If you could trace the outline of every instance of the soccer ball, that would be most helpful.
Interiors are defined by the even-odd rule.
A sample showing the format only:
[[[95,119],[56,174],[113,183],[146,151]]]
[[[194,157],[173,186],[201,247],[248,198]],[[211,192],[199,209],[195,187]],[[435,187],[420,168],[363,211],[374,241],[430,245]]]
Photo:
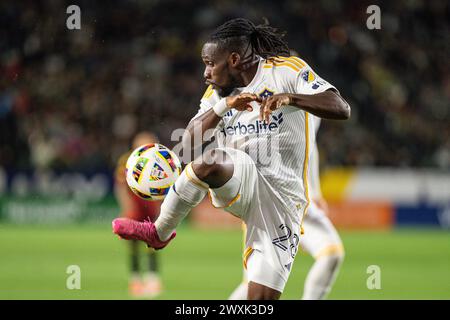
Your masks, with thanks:
[[[126,165],[126,180],[129,187],[135,194],[143,199],[151,201],[164,199],[169,190],[181,173],[181,164],[179,159],[174,152],[163,145],[154,143],[143,145],[135,149],[128,158]]]

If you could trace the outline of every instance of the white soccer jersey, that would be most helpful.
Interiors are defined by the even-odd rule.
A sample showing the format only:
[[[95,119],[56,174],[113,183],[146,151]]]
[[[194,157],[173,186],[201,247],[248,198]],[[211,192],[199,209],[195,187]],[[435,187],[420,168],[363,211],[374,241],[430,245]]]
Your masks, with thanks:
[[[319,154],[317,144],[317,133],[320,126],[321,118],[311,115],[312,120],[314,128],[314,141],[311,155],[308,168],[309,170],[309,195],[311,199],[318,199],[322,197],[321,187],[320,186],[319,163]]]
[[[259,171],[275,195],[287,205],[290,213],[295,213],[299,210],[304,210],[309,199],[307,178],[308,172],[308,163],[315,139],[314,127],[310,114],[294,106],[284,106],[272,113],[270,124],[259,121],[259,107],[258,103],[253,103],[253,112],[239,111],[233,109],[228,112],[219,123],[215,132],[215,137],[219,147],[230,147],[244,151],[253,159]],[[278,57],[269,59],[261,59],[255,76],[248,86],[234,90],[230,95],[235,95],[245,92],[256,94],[263,98],[280,93],[315,94],[334,87],[326,81],[319,77],[303,60],[297,57]],[[213,107],[221,98],[215,90],[209,87],[201,100],[200,109],[194,119]]]

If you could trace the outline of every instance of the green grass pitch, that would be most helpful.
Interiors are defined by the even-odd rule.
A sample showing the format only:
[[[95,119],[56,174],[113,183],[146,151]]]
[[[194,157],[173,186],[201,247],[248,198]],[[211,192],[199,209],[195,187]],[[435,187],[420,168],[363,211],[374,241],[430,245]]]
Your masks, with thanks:
[[[111,233],[110,223],[104,225],[42,226],[24,226],[0,224],[0,299],[130,299],[127,292],[128,270],[127,241],[120,240]],[[340,232],[346,249],[346,258],[329,299],[450,299],[450,235],[448,231],[413,229],[403,229],[387,232]],[[159,253],[165,290],[160,299],[225,299],[241,280],[241,231],[198,230],[182,225],[174,242]],[[306,273],[313,261],[309,256],[299,253],[282,299],[298,299],[301,294]],[[66,272],[68,265],[78,265],[81,269],[81,290],[70,290],[66,288],[66,281],[69,276]],[[378,265],[381,270],[381,289],[369,290],[366,284],[368,276],[367,267],[371,265]]]

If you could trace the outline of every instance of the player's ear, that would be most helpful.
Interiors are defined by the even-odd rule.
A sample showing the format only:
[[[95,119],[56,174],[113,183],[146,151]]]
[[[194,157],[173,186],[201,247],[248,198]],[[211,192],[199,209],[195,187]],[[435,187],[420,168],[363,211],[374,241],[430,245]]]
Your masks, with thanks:
[[[229,55],[228,60],[229,65],[235,68],[238,67],[241,61],[241,59],[240,55],[236,52],[233,52]]]

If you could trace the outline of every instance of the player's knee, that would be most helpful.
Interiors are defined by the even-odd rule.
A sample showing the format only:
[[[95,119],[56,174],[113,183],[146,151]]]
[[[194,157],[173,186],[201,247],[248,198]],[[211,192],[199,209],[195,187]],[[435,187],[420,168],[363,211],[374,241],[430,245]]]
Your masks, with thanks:
[[[338,269],[342,263],[344,259],[344,252],[337,252],[332,254],[323,256],[319,259],[322,259],[326,260],[328,267],[331,270]]]
[[[344,253],[342,252],[343,253],[338,253],[331,256],[332,262],[338,266],[340,266],[342,263],[344,259]]]
[[[192,167],[195,173],[199,179],[206,182],[209,177],[218,175],[222,168],[224,161],[222,161],[221,157],[224,156],[222,151],[214,149],[206,152],[202,154],[201,158],[193,162]]]
[[[233,164],[226,152],[217,149],[213,149],[206,152],[202,155],[201,161],[193,161],[192,168],[194,172],[200,180],[205,182],[212,188],[218,187],[222,185],[231,178],[234,168]]]

